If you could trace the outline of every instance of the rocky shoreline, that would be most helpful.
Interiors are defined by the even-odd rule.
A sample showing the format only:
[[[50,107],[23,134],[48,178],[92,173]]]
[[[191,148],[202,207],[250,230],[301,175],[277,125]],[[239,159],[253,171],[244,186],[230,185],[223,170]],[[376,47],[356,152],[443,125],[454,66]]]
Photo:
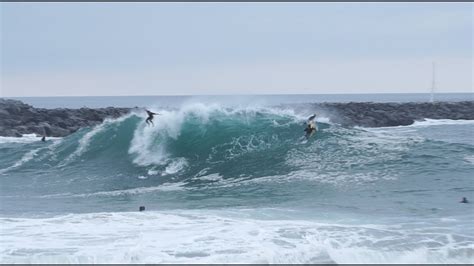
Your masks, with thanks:
[[[324,116],[329,118],[333,122],[350,127],[354,126],[371,127],[405,126],[424,119],[474,120],[474,101],[464,101],[460,102],[433,102],[435,103],[423,102],[391,103],[357,102],[341,103],[330,103],[312,104],[312,109]]]
[[[337,103],[315,103],[309,105],[310,109],[315,112],[331,119],[331,121],[345,126],[381,127],[390,126],[408,125],[425,118],[435,119],[474,120],[474,101],[464,101],[462,102],[408,103],[383,103],[361,102]],[[62,137],[73,133],[83,127],[88,127],[100,124],[105,118],[117,118],[130,112],[133,108],[116,108],[112,107],[102,108],[84,108],[76,109],[58,108],[54,109],[36,108],[20,101],[0,98],[0,136],[20,137],[24,134],[33,134],[55,137]],[[304,104],[304,108],[308,109],[308,104]]]
[[[52,109],[36,108],[17,100],[5,99],[0,99],[0,136],[20,137],[24,134],[30,134],[45,135],[51,137],[63,137],[75,132],[81,128],[93,126],[101,123],[106,118],[116,118],[128,113],[131,108],[115,108],[111,107],[105,108],[86,108],[74,109],[58,108]]]

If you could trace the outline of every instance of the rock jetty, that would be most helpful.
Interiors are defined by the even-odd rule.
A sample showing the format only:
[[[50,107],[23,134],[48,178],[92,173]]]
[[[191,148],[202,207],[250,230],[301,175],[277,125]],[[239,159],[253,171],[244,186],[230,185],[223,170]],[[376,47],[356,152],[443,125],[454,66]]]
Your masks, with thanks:
[[[464,101],[460,102],[435,102],[431,103],[427,102],[388,103],[359,102],[339,103],[326,103],[312,104],[311,109],[329,118],[332,122],[340,124],[344,126],[383,127],[409,125],[417,121],[425,119],[442,119],[465,120],[474,120],[474,101]]]
[[[370,127],[379,127],[408,125],[425,118],[435,119],[474,120],[474,101],[465,101],[461,102],[442,102],[428,103],[424,102],[416,103],[412,102],[406,103],[384,103],[362,102],[336,103],[321,103],[293,105],[291,107],[298,107],[315,112],[331,119],[331,121],[347,127],[357,126]],[[66,136],[83,127],[88,127],[100,124],[105,118],[117,118],[130,112],[133,108],[116,108],[112,107],[102,108],[86,108],[74,109],[60,108],[52,109],[36,108],[17,100],[0,98],[0,136],[10,136],[19,137],[25,134],[34,134],[56,137]]]
[[[61,137],[66,136],[74,132],[83,127],[90,127],[101,123],[104,119],[109,117],[114,118],[119,117],[129,112],[130,108],[112,108],[114,107],[92,109],[88,108],[73,109],[59,108],[53,109],[35,108],[18,100],[6,99],[0,99],[0,136],[7,136],[20,137],[24,134],[30,134],[34,133],[38,135],[43,135],[55,137]]]

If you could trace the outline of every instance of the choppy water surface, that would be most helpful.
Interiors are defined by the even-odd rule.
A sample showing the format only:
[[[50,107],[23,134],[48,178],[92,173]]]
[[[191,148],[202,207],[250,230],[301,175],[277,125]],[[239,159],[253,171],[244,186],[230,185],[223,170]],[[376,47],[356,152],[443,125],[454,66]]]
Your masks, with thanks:
[[[318,118],[319,131],[307,143],[302,140],[304,120],[310,113],[293,110],[264,107],[229,108],[216,104],[192,103],[173,109],[156,110],[163,115],[155,117],[155,127],[144,124],[143,114],[131,114],[115,120],[108,120],[96,127],[83,129],[65,138],[50,139],[44,144],[32,135],[21,138],[0,138],[0,178],[1,262],[72,263],[126,262],[131,263],[184,263],[188,262],[229,263],[472,263],[474,256],[474,205],[458,203],[463,196],[474,201],[474,121],[428,120],[404,127],[382,128],[343,128],[322,117]],[[141,204],[148,209],[144,212],[136,212]]]

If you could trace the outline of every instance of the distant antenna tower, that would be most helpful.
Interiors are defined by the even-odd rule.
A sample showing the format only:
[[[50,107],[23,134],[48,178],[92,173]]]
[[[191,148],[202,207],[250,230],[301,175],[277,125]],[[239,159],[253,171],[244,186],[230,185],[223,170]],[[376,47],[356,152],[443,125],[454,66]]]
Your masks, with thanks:
[[[435,82],[435,62],[433,62],[432,65],[432,84],[430,94],[430,102],[433,103],[434,101]]]

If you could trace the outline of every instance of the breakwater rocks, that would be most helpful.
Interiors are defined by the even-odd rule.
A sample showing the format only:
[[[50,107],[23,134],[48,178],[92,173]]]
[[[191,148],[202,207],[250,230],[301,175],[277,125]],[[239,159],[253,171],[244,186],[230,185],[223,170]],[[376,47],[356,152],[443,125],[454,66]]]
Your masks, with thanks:
[[[61,137],[66,136],[74,132],[83,127],[93,126],[101,123],[104,119],[109,117],[114,118],[119,117],[129,112],[130,108],[112,108],[114,107],[92,109],[90,108],[70,109],[60,108],[53,109],[35,108],[18,100],[4,99],[0,99],[0,136],[7,136],[20,137],[24,134],[34,134],[56,137]]]
[[[439,119],[461,119],[474,120],[474,101],[457,102],[412,103],[377,103],[365,102],[331,103],[297,104],[291,105],[291,107],[317,113],[322,116],[330,118],[332,122],[347,126],[379,127],[409,125],[424,118]],[[53,109],[35,108],[18,100],[0,99],[0,136],[12,136],[19,137],[23,134],[34,134],[58,137],[62,137],[70,134],[83,127],[89,127],[99,124],[106,118],[116,118],[129,113],[132,108],[116,108],[112,107],[102,108],[87,108],[73,109],[59,108]]]
[[[312,104],[312,109],[324,116],[330,118],[332,122],[340,124],[344,126],[383,127],[406,125],[412,124],[416,121],[426,118],[433,119],[474,120],[474,101],[463,101],[461,102],[436,102],[432,103],[424,102],[392,103],[353,102],[345,103],[330,103]]]

